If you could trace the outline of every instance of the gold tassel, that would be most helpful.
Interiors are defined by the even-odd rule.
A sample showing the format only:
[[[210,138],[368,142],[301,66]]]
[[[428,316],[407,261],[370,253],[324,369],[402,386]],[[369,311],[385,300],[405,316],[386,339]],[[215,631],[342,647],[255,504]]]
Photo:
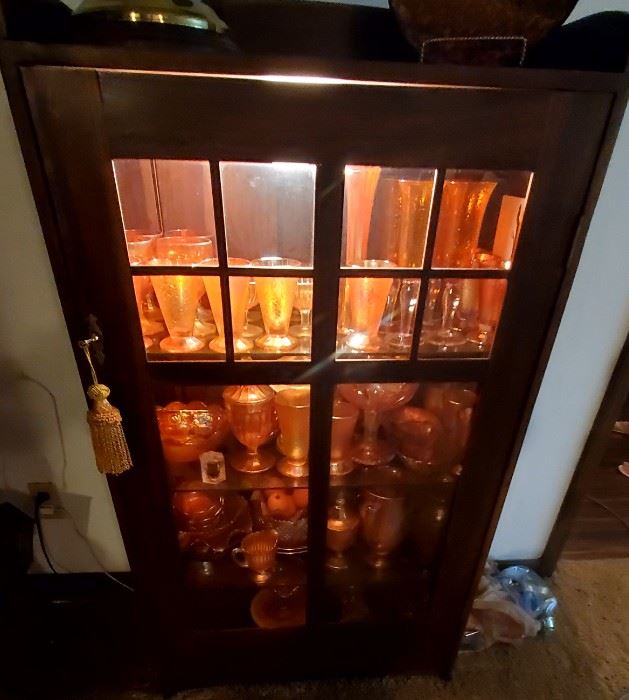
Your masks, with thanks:
[[[83,350],[90,368],[93,384],[87,389],[87,395],[93,402],[92,407],[87,413],[87,421],[89,425],[97,466],[100,472],[106,474],[118,475],[131,468],[132,462],[122,425],[122,418],[119,410],[110,404],[108,400],[111,391],[106,385],[99,383],[92,361],[89,346],[99,338],[94,335],[90,339],[80,341],[79,345]]]

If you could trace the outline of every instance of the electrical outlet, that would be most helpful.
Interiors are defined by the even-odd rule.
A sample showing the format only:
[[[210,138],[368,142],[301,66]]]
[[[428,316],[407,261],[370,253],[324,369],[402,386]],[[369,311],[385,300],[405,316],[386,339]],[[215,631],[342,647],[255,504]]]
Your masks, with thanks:
[[[40,507],[40,515],[42,519],[57,519],[65,517],[65,512],[62,506],[57,489],[54,483],[50,482],[29,482],[27,485],[30,495],[34,498],[38,493],[45,492],[49,494],[49,500]]]

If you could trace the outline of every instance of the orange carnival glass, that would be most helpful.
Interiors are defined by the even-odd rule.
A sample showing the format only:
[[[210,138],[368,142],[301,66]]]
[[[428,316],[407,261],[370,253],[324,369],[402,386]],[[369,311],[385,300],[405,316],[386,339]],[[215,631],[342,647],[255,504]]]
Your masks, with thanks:
[[[238,471],[246,473],[254,473],[266,471],[274,465],[275,457],[268,451],[260,452],[259,447],[269,441],[275,431],[276,421],[274,402],[274,392],[269,386],[263,385],[228,386],[224,391],[223,395],[230,425],[234,435],[247,450],[237,452],[231,456],[231,466]]]
[[[250,277],[242,276],[229,276],[229,291],[231,311],[233,342],[234,352],[246,352],[252,349],[254,343],[242,337],[247,311],[247,304],[249,295]],[[220,277],[203,277],[205,288],[219,335],[209,343],[210,349],[220,353],[225,353],[226,343],[223,316],[223,310],[220,283]],[[249,267],[250,261],[243,258],[228,258],[228,266],[233,267]],[[218,261],[207,261],[213,265]]]
[[[351,349],[361,351],[377,350],[381,347],[378,335],[380,325],[387,301],[387,298],[394,278],[374,277],[347,278],[347,284],[349,303],[349,324],[350,330],[345,342]],[[352,268],[371,269],[394,268],[398,266],[388,260],[363,260],[359,265],[352,265]]]
[[[277,442],[277,447],[284,456],[277,466],[277,470],[282,474],[293,477],[304,477],[308,475],[309,430],[310,426],[310,386],[297,386],[284,389],[276,394],[275,403],[280,429],[280,435]]]
[[[136,230],[126,230],[125,234],[129,261],[132,266],[139,265],[147,265],[151,263],[156,253],[156,240],[159,236]],[[160,322],[147,319],[144,313],[144,301],[149,293],[151,285],[149,277],[145,276],[133,276],[134,293],[140,321],[145,349],[150,348],[154,341],[149,337],[163,332],[164,328]]]
[[[353,404],[342,401],[335,401],[333,407],[331,441],[331,447],[330,476],[341,476],[350,473],[355,467],[352,461],[349,457],[353,435],[360,411]]]
[[[202,278],[190,275],[152,275],[151,280],[170,336],[160,342],[161,349],[172,353],[197,351],[203,348],[204,342],[193,336],[194,325],[198,303],[204,291]],[[168,236],[158,239],[156,263],[160,265],[195,265],[212,257],[213,244],[210,238],[193,236]]]
[[[409,402],[417,390],[419,384],[411,383],[372,383],[370,384],[341,384],[338,388],[339,392],[343,398],[364,411],[363,425],[364,433],[362,441],[353,451],[352,459],[359,464],[370,466],[390,463],[396,453],[389,443],[379,439],[380,413],[404,405]]]
[[[254,276],[255,283],[261,312],[266,333],[255,340],[255,344],[262,349],[269,352],[282,352],[294,348],[298,343],[297,339],[289,335],[289,326],[297,288],[297,277]],[[251,263],[253,267],[291,268],[300,267],[301,261],[273,256],[256,259]]]
[[[433,259],[433,266],[438,268],[473,267],[473,256],[477,247],[482,223],[490,197],[497,183],[488,181],[468,181],[451,179],[444,182]]]

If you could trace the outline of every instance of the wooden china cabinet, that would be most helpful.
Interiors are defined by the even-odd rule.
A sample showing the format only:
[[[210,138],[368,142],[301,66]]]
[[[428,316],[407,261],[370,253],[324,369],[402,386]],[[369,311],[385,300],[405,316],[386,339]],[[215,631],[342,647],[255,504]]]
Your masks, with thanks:
[[[134,467],[109,481],[132,570],[164,677],[173,683],[396,671],[449,674],[487,551],[593,206],[592,181],[601,178],[622,107],[623,75],[564,71],[430,67],[408,64],[241,56],[147,48],[134,50],[4,41],[2,66],[73,343],[96,331],[101,338],[98,369],[122,413]]]

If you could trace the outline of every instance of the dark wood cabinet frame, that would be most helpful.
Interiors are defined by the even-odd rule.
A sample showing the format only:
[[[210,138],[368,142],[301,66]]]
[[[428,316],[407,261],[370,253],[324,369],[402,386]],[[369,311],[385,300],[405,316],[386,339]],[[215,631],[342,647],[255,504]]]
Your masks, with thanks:
[[[478,577],[486,557],[570,286],[626,101],[627,75],[496,68],[431,67],[403,64],[242,57],[152,49],[139,50],[30,44],[4,41],[0,50],[4,77],[73,345],[89,332],[87,318],[93,313],[103,331],[105,360],[101,372],[123,413],[135,468],[109,482],[131,566],[166,681],[171,684],[394,671],[451,673]],[[153,379],[185,383],[312,382],[311,465],[328,464],[333,386],[346,381],[478,381],[482,390],[465,464],[456,490],[442,552],[431,583],[430,603],[421,625],[322,624],[327,477],[324,469],[311,468],[307,627],[291,630],[211,630],[182,619],[180,565],[152,398]],[[306,363],[207,363],[147,363],[139,330],[111,165],[115,157],[206,159],[213,164],[214,189],[218,193],[217,160],[294,160],[317,163],[314,259],[313,361]],[[534,180],[496,342],[490,359],[435,358],[385,362],[334,362],[338,279],[349,272],[340,268],[343,166],[348,163],[437,168],[440,183],[447,168],[533,170]],[[300,84],[259,79],[271,75],[333,77],[327,84]],[[387,271],[387,276],[428,278],[428,270]],[[221,267],[224,300],[227,296],[227,272]],[[90,382],[78,356],[83,383]],[[427,245],[434,244],[434,220]]]

